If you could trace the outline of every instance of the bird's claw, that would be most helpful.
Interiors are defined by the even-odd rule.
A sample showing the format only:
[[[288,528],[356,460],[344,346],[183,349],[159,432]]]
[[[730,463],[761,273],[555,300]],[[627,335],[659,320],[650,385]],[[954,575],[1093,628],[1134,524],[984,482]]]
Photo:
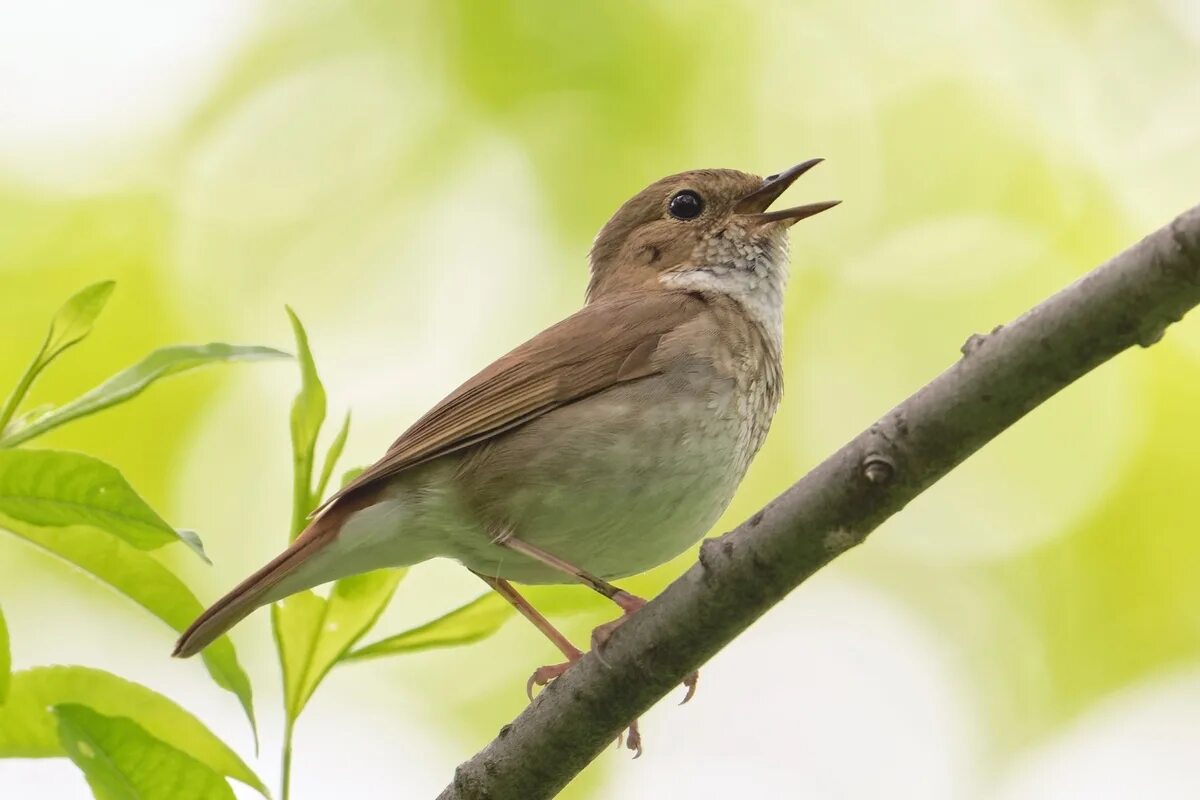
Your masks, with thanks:
[[[612,634],[620,625],[624,623],[627,617],[623,616],[610,622],[600,625],[593,629],[591,636],[591,650],[606,668],[610,666],[604,657],[604,648]]]
[[[535,685],[544,687],[557,678],[564,674],[575,661],[569,661],[558,664],[542,666],[535,670],[531,675],[527,681],[526,688],[528,698],[532,702],[534,696],[533,691]]]
[[[626,748],[634,753],[633,759],[635,760],[643,754],[642,742],[638,725],[638,720],[634,719],[630,724],[627,729],[624,736],[624,744]],[[618,748],[622,743],[622,735],[618,735]]]
[[[684,699],[678,704],[682,706],[687,703],[694,697],[696,690],[699,676],[698,672],[693,672],[684,678],[682,684],[686,689],[686,693]]]
[[[623,591],[619,592],[611,598],[622,610],[622,616],[607,623],[602,624],[593,629],[591,636],[592,650],[603,663],[608,666],[603,656],[603,648],[615,630],[623,624],[635,613],[645,606],[647,601]]]

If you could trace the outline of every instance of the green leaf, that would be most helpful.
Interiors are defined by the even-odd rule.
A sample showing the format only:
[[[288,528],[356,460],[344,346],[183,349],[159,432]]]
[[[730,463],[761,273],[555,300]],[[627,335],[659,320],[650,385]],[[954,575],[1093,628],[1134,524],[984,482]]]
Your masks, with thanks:
[[[11,678],[11,655],[8,631],[2,610],[0,610],[0,706],[3,706],[8,695]]]
[[[312,494],[312,502],[314,506],[322,501],[337,462],[340,458],[347,440],[351,421],[351,413],[347,412],[342,425],[334,440],[331,444],[327,452],[319,480],[316,488]]]
[[[53,319],[39,358],[46,365],[64,351],[90,334],[95,321],[103,310],[115,288],[115,281],[108,280],[96,283],[84,288],[69,299],[59,310]]]
[[[156,559],[116,538],[82,525],[48,528],[38,526],[0,514],[0,527],[82,569],[149,611],[177,631],[182,631],[203,611],[203,607],[182,581]],[[232,642],[223,636],[203,651],[202,658],[215,683],[238,697],[253,729],[255,724],[250,683],[239,663]]]
[[[501,595],[489,593],[426,624],[376,642],[354,651],[343,657],[343,661],[357,660],[401,653],[414,652],[429,649],[462,645],[475,642],[494,634],[508,620],[515,610]]]
[[[290,307],[285,307],[293,328],[301,374],[301,388],[293,403],[290,418],[290,426],[293,455],[293,509],[291,539],[295,538],[305,527],[308,514],[316,504],[311,487],[316,442],[326,414],[326,393],[320,381],[309,345],[307,335],[298,317]]]
[[[160,379],[204,366],[221,362],[250,361],[288,357],[287,353],[267,347],[232,345],[221,343],[210,343],[203,345],[176,345],[155,350],[138,363],[120,372],[73,401],[32,418],[29,422],[6,433],[0,441],[0,447],[10,447],[27,441],[52,429],[126,401],[136,396]]]
[[[6,432],[12,433],[24,428],[48,414],[54,410],[55,406],[49,403],[43,403],[26,410],[15,416],[11,423],[6,428]],[[0,438],[0,444],[6,442],[6,438]]]
[[[222,741],[199,720],[168,698],[146,687],[101,670],[78,666],[53,666],[28,669],[14,673],[9,703],[0,707],[0,758],[42,758],[61,757],[66,754],[57,736],[52,706],[70,703],[84,704],[100,714],[128,716],[149,734],[167,744],[186,752],[218,774],[233,778],[268,796],[268,790],[256,774]]]
[[[117,469],[95,458],[74,452],[14,449],[0,451],[0,517],[42,527],[89,526],[118,537],[133,546],[147,551],[180,540],[203,555],[203,549],[196,547],[197,540],[182,536],[145,503],[129,485]]]
[[[302,706],[299,700],[307,666],[323,621],[327,603],[325,599],[313,591],[304,591],[293,594],[271,606],[272,627],[283,675],[285,712],[289,719],[296,719]]]
[[[356,479],[366,470],[366,467],[356,467],[345,471],[341,477],[340,482],[340,486],[343,488]]]
[[[82,771],[97,800],[235,800],[235,795],[221,776],[186,753],[152,736],[142,727],[128,718],[104,716],[83,705],[63,704],[54,707],[60,741],[68,756]]]
[[[191,529],[176,529],[176,533],[181,540],[190,548],[200,556],[205,562],[211,566],[212,562],[205,551],[203,543],[197,532]]]
[[[58,311],[53,319],[43,344],[0,411],[0,436],[2,436],[10,421],[40,372],[60,354],[87,336],[91,331],[94,322],[105,306],[115,287],[115,281],[104,281],[87,287],[70,298]]]
[[[275,604],[272,609],[275,634],[284,674],[285,707],[290,719],[297,719],[317,687],[330,670],[371,627],[388,604],[406,570],[402,569],[383,569],[342,579],[335,583],[327,600],[312,592],[301,592]]]

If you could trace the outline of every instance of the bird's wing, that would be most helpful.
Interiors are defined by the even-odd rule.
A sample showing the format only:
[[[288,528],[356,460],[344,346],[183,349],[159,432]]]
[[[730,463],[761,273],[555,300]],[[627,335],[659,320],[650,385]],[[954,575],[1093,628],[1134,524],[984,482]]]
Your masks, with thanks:
[[[382,458],[325,503],[316,513],[321,513],[345,497],[359,492],[418,464],[480,442],[521,425],[557,407],[582,399],[617,384],[656,374],[662,366],[654,356],[663,337],[704,311],[706,302],[697,295],[685,292],[639,292],[619,295],[592,303],[492,363],[445,398],[401,435]]]
[[[702,314],[707,303],[699,297],[685,292],[624,294],[598,300],[507,354],[462,385],[409,428],[378,461],[315,512],[315,517],[289,548],[206,610],[180,637],[174,655],[185,657],[200,651],[257,607],[279,596],[285,581],[336,537],[346,520],[358,510],[372,504],[389,477],[431,459],[483,441],[525,423],[557,407],[588,397],[616,384],[654,375],[663,368],[656,355],[662,339],[680,326]]]

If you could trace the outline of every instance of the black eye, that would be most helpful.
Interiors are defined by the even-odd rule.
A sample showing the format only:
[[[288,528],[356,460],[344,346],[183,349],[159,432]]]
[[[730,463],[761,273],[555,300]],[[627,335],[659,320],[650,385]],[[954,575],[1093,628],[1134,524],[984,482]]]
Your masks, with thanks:
[[[700,195],[691,190],[683,190],[674,195],[670,200],[668,208],[670,214],[677,219],[689,220],[698,217],[703,211],[704,203]]]

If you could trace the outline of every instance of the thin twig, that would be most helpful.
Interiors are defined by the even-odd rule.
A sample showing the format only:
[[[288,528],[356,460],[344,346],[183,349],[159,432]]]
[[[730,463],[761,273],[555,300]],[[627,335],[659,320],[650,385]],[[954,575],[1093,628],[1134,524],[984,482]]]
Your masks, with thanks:
[[[972,336],[962,347],[962,359],[867,429],[734,531],[702,544],[699,561],[617,631],[605,647],[604,664],[590,654],[555,682],[475,757],[461,765],[439,800],[535,800],[552,797],[616,738],[619,732],[815,571],[866,537],[872,530],[1033,408],[1098,365],[1133,345],[1149,346],[1200,300],[1200,205],[1015,320],[989,334]]]

